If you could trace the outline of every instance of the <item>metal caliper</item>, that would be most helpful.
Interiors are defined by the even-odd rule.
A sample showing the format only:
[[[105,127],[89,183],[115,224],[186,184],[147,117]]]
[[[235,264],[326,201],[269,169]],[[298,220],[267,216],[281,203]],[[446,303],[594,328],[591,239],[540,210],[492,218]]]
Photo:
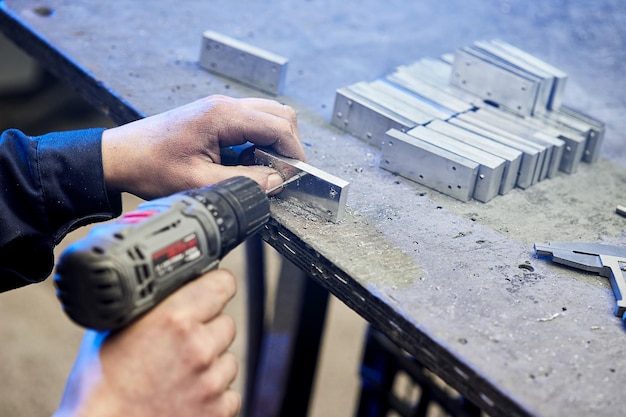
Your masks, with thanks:
[[[551,242],[547,243],[534,243],[536,256],[549,258],[554,262],[582,270],[596,273],[609,279],[616,298],[614,314],[619,317],[626,323],[626,301],[623,297],[626,293],[626,248],[595,243],[561,242]]]

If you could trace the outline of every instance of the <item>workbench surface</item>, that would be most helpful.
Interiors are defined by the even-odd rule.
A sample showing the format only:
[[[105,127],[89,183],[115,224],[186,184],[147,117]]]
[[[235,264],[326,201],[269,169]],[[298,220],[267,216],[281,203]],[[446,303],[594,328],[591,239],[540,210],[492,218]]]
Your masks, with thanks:
[[[263,237],[274,247],[490,415],[619,416],[626,410],[626,365],[626,332],[620,319],[613,315],[614,297],[608,279],[556,266],[533,256],[533,243],[551,241],[589,241],[626,246],[626,219],[614,213],[617,205],[626,205],[626,126],[623,72],[626,61],[626,9],[620,0],[584,1],[420,1],[239,1],[183,2],[170,0],[98,2],[67,0],[5,0],[0,11],[0,29],[118,123],[161,112],[209,94],[270,97],[204,71],[198,65],[202,33],[210,29],[290,58],[284,94],[276,99],[297,109],[300,131],[309,163],[350,182],[347,217],[338,224],[327,223],[278,199],[272,203],[272,221]],[[608,124],[600,160],[594,164],[583,163],[575,174],[560,174],[524,190],[516,189],[487,203],[463,203],[379,169],[377,150],[330,125],[336,89],[362,80],[370,81],[424,57],[437,57],[478,40],[502,39],[555,65],[569,74],[563,103]]]

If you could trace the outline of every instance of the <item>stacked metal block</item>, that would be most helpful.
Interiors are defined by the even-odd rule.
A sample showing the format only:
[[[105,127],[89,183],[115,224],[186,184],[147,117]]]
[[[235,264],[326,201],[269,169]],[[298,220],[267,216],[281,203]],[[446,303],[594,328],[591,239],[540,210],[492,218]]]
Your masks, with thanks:
[[[515,188],[525,189],[539,182],[555,176],[557,172],[574,173],[581,162],[592,163],[597,160],[605,129],[604,124],[567,106],[562,103],[567,76],[564,72],[517,48],[500,40],[477,42],[438,59],[424,58],[412,64],[399,67],[386,77],[369,82],[362,81],[337,90],[333,113],[332,124],[380,149],[380,167],[463,201],[476,200],[486,202]]]

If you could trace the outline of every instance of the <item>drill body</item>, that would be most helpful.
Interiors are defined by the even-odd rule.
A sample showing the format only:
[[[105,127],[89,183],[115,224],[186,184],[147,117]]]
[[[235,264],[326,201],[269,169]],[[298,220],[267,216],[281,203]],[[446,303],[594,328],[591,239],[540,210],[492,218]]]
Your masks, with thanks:
[[[235,177],[212,186],[183,192],[141,204],[135,211],[127,213],[115,221],[93,227],[85,238],[70,245],[59,259],[54,277],[58,296],[68,316],[79,325],[99,330],[115,330],[129,323],[153,307],[185,283],[218,266],[221,259],[232,249],[263,226],[269,218],[269,201],[263,189],[250,179],[243,177]]]

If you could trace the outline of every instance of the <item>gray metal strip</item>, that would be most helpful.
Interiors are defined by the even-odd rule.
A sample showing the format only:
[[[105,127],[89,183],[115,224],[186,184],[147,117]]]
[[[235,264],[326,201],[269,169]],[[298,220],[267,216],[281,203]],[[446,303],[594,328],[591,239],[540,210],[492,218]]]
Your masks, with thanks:
[[[209,30],[203,33],[202,47],[199,62],[201,67],[211,72],[222,75],[250,86],[275,95],[280,95],[284,86],[288,62],[287,58]]]
[[[380,167],[457,199],[466,202],[470,200],[474,192],[478,174],[479,164],[470,160],[395,129],[391,129],[386,134],[381,153]]]
[[[542,166],[538,180],[540,181],[550,177],[554,176],[559,168],[563,168],[562,164],[565,150],[565,141],[557,137],[557,133],[548,134],[548,129],[543,129],[530,122],[530,118],[525,119],[490,106],[478,109],[475,113],[476,117],[488,123],[494,124],[514,133],[524,137],[547,148],[546,163]]]
[[[448,123],[488,138],[494,141],[517,150],[521,152],[521,160],[518,169],[515,183],[514,185],[523,189],[527,188],[532,185],[533,176],[540,156],[540,151],[534,146],[530,146],[525,144],[523,139],[519,140],[512,139],[504,135],[488,130],[456,117],[448,120]]]
[[[506,138],[518,144],[518,149],[528,152],[534,157],[527,162],[526,166],[531,167],[530,178],[518,177],[518,187],[523,188],[527,188],[538,182],[539,174],[548,154],[548,148],[519,135],[517,135],[503,128],[484,121],[476,117],[475,112],[469,112],[456,116],[456,119],[464,121],[478,128],[483,129],[483,132],[489,132],[494,135],[493,138]],[[531,153],[532,149],[539,153],[535,156]]]
[[[576,172],[583,156],[586,145],[586,135],[579,131],[567,127],[563,125],[558,125],[547,123],[544,119],[537,117],[530,117],[522,118],[504,111],[491,107],[485,107],[476,112],[489,113],[493,114],[503,119],[511,120],[516,126],[523,126],[530,130],[527,132],[540,132],[531,135],[552,144],[555,146],[555,151],[562,155],[553,158],[555,165],[552,165],[548,177],[553,177],[556,173],[557,169],[569,174]]]
[[[502,158],[505,162],[502,181],[499,191],[499,193],[503,195],[507,193],[515,187],[522,159],[522,152],[512,147],[508,146],[484,136],[445,121],[439,120],[434,120],[427,125],[428,128],[451,137]]]
[[[450,83],[456,87],[498,104],[504,106],[521,115],[531,115],[535,104],[539,88],[539,83],[536,78],[523,74],[517,74],[504,67],[486,61],[481,57],[475,56],[473,51],[468,48],[456,50]]]
[[[417,99],[408,95],[392,85],[378,81],[372,82],[358,82],[345,88],[387,109],[392,112],[401,116],[417,125],[428,123],[436,117],[441,117],[442,113],[433,108],[425,112],[425,102],[417,103]]]
[[[299,160],[288,158],[274,154],[256,147],[254,154],[255,158],[255,164],[270,166],[280,172],[287,180],[299,174],[306,173],[299,179],[286,185],[278,197],[331,222],[337,222],[343,220],[349,186],[349,182],[344,180]]]
[[[333,125],[357,137],[380,149],[386,131],[393,128],[404,131],[415,126],[415,123],[394,113],[372,101],[361,96],[353,92],[346,88],[340,88],[336,92],[333,115],[331,122]]]
[[[400,86],[437,104],[449,110],[454,113],[460,113],[471,110],[474,106],[471,102],[464,99],[443,88],[430,84],[412,75],[400,66],[395,72],[387,76],[387,80]]]
[[[587,141],[584,153],[583,154],[583,161],[590,163],[596,162],[600,155],[600,148],[604,138],[606,127],[604,123],[587,115],[566,106],[561,106],[558,110],[553,113],[558,114],[562,114],[568,117],[568,120],[577,120],[588,126],[589,130],[587,134]]]
[[[452,116],[456,113],[448,109],[425,97],[421,96],[388,81],[379,79],[369,83],[369,87],[397,101],[400,101],[411,108],[419,111],[431,118],[426,123],[434,118],[446,119]]]
[[[424,126],[417,126],[406,133],[410,135],[414,136],[421,140],[442,148],[471,160],[479,164],[478,177],[474,191],[473,198],[482,202],[487,202],[498,195],[502,181],[505,163],[503,159],[453,138],[437,132]]]
[[[499,60],[506,66],[517,69],[537,77],[539,82],[539,86],[537,98],[532,113],[533,115],[545,113],[548,109],[554,84],[554,78],[547,72],[542,69],[530,64],[525,60],[507,50],[500,47],[496,44],[482,41],[475,41],[472,48],[477,48],[483,52],[490,55]]]
[[[533,55],[511,45],[499,39],[493,39],[491,43],[517,56],[532,65],[550,74],[554,77],[553,87],[548,108],[553,110],[561,108],[563,95],[568,76],[565,72],[549,64]]]

